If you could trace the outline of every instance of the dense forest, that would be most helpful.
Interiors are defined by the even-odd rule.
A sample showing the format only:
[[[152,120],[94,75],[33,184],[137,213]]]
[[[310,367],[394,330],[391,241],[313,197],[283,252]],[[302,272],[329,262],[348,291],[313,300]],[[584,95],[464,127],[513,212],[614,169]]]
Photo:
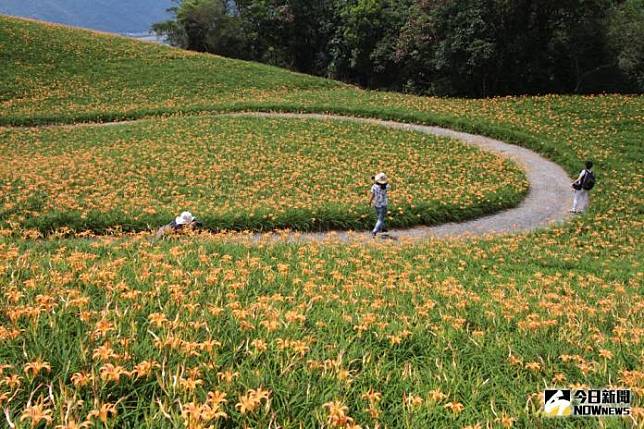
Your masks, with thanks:
[[[291,0],[175,0],[172,20],[156,24],[153,29],[178,47],[271,64],[307,73],[334,78],[363,86],[422,94],[476,97],[513,94],[622,92],[642,92],[644,88],[644,0]]]

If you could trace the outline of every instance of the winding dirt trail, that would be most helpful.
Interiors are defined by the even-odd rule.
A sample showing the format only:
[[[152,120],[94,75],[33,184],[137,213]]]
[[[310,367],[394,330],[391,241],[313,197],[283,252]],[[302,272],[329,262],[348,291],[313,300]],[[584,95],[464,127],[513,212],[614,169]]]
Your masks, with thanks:
[[[344,121],[373,124],[385,127],[423,133],[455,139],[462,142],[513,160],[522,168],[528,179],[530,188],[526,198],[515,208],[465,222],[390,230],[388,234],[391,238],[412,241],[434,238],[480,237],[485,235],[527,232],[546,227],[552,224],[565,221],[569,216],[568,211],[571,199],[571,179],[559,165],[528,149],[485,137],[438,127],[402,123],[391,121],[324,114],[268,113],[255,112],[251,113],[232,113],[224,116],[242,116],[290,118]],[[372,241],[371,233],[367,232],[334,231],[319,233],[301,233],[295,232],[254,234],[254,240],[262,240],[272,237],[277,240],[298,241],[321,241],[331,237],[344,242],[353,241]]]

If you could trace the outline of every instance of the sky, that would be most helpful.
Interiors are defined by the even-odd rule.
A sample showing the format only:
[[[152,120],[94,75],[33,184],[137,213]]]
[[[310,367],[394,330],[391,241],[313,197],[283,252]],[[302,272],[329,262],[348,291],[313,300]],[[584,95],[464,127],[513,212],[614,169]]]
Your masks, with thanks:
[[[173,5],[172,0],[0,0],[0,14],[31,18],[108,32],[119,33],[143,33],[148,32],[152,24],[169,18],[170,14],[165,10]]]

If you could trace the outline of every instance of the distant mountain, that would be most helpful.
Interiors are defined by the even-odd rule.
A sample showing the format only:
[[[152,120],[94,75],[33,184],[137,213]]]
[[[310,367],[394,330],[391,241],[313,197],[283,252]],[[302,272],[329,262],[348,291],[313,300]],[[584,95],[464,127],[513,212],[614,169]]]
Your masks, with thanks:
[[[103,31],[117,33],[144,33],[149,31],[152,24],[169,18],[170,16],[165,10],[173,5],[171,0],[0,0],[0,14],[31,18]]]

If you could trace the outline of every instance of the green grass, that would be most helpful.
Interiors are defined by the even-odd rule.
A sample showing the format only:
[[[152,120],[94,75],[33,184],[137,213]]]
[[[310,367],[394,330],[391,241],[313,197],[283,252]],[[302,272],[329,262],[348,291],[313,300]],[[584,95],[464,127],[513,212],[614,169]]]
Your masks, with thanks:
[[[167,223],[183,210],[190,210],[211,230],[268,230],[278,228],[298,230],[365,229],[373,226],[373,213],[366,196],[371,185],[370,176],[386,170],[392,184],[389,225],[399,227],[455,221],[475,217],[518,204],[529,187],[520,169],[509,161],[450,140],[370,125],[333,121],[279,119],[194,117],[169,119],[162,122],[152,120],[117,126],[15,130],[0,132],[0,155],[8,161],[0,168],[0,179],[7,189],[0,201],[0,214],[15,231],[32,230],[47,234],[62,228],[100,233],[110,230],[139,231]]]
[[[342,87],[340,83],[288,72],[267,66],[174,49],[152,44],[138,43],[130,39],[5,17],[0,17],[0,58],[3,64],[3,75],[0,81],[0,98],[4,122],[7,117],[28,115],[53,114],[64,116],[94,110],[107,114],[115,107],[119,113],[137,110],[158,104],[167,109],[186,104],[189,100],[207,100],[215,102],[243,97],[260,97],[264,92],[283,93],[288,91]],[[37,43],[47,39],[47,44]]]
[[[228,417],[213,423],[219,427],[320,427],[328,423],[327,403],[337,400],[348,407],[347,414],[363,427],[420,428],[501,427],[500,416],[512,416],[515,428],[631,428],[634,422],[626,419],[544,419],[540,414],[540,395],[546,386],[627,386],[635,391],[635,427],[643,425],[644,362],[643,331],[642,143],[644,132],[644,98],[640,96],[546,97],[514,97],[486,100],[435,99],[355,90],[351,88],[270,90],[260,95],[232,91],[229,99],[209,97],[208,85],[174,106],[164,106],[163,92],[171,93],[177,82],[165,77],[143,92],[139,106],[95,92],[82,104],[75,93],[56,100],[17,99],[3,104],[2,123],[67,122],[143,116],[153,114],[251,108],[332,112],[440,124],[493,136],[529,147],[555,160],[575,175],[586,158],[595,159],[597,181],[589,212],[565,224],[532,234],[461,241],[432,241],[414,246],[260,243],[252,247],[221,236],[175,238],[152,245],[140,237],[57,240],[0,239],[0,364],[14,365],[0,376],[0,404],[19,428],[31,426],[29,420],[20,421],[28,401],[42,401],[58,425],[66,414],[80,422],[101,403],[117,403],[118,415],[107,420],[107,427],[181,427],[187,402],[204,403],[208,391],[225,391],[229,402],[222,406]],[[84,43],[107,49],[106,39],[6,20],[0,31],[6,36],[15,27],[32,27],[33,37],[69,38],[72,47]],[[130,371],[146,358],[160,364],[147,377],[125,376],[117,383],[100,379],[100,368],[109,362]],[[270,404],[243,415],[235,405],[241,395],[260,386],[271,391]],[[23,366],[41,357],[52,367],[33,379],[26,377]],[[71,377],[77,372],[97,377],[86,387],[74,386]],[[383,395],[370,415],[365,395],[370,389]],[[108,343],[116,355],[103,362],[93,352]],[[141,57],[154,52],[175,52],[141,44]],[[180,379],[203,382],[192,391],[181,388]],[[194,349],[209,339],[221,342],[210,351]],[[424,399],[417,408],[404,405],[410,394]],[[427,399],[436,388],[447,396],[436,403]],[[226,371],[239,372],[230,384],[217,375]],[[444,406],[451,401],[465,406],[457,415]],[[153,313],[163,313],[168,321],[155,327]],[[21,387],[9,388],[9,375],[17,375]],[[110,321],[112,330],[100,333],[100,320]],[[155,336],[166,341],[172,348],[155,346]],[[46,50],[43,43],[33,43],[34,54]],[[251,344],[260,338],[266,345],[264,352]],[[125,86],[136,79],[130,74],[120,82]],[[271,69],[289,82],[291,74]],[[308,346],[300,356],[297,340]],[[56,403],[47,400],[49,384]],[[212,77],[199,75],[200,83]],[[78,61],[74,54],[65,61]]]
[[[349,406],[349,414],[363,425],[374,425],[362,395],[371,389],[382,393],[379,422],[389,427],[416,427],[434,424],[444,428],[495,420],[492,410],[517,418],[516,427],[530,426],[539,420],[544,427],[587,427],[590,423],[578,420],[552,421],[538,419],[538,396],[525,412],[527,396],[539,393],[558,374],[563,374],[566,382],[605,387],[609,380],[627,380],[625,371],[641,370],[638,309],[643,305],[636,258],[610,251],[600,239],[591,247],[580,237],[558,230],[533,236],[470,242],[433,242],[425,246],[350,247],[329,245],[246,247],[213,240],[169,241],[153,247],[144,240],[63,241],[6,243],[4,250],[7,282],[7,294],[19,290],[24,295],[4,309],[8,318],[22,313],[15,326],[23,332],[1,352],[0,359],[20,367],[40,356],[51,364],[51,372],[26,383],[17,403],[25,403],[28,393],[43,381],[65,384],[87,402],[72,411],[82,419],[92,409],[92,398],[119,403],[120,417],[109,421],[116,427],[132,427],[148,413],[154,427],[173,427],[158,409],[146,406],[151,398],[159,399],[167,412],[179,419],[178,402],[205,401],[205,391],[224,391],[232,402],[224,408],[234,425],[267,426],[271,420],[287,427],[319,427],[326,418],[321,404],[337,399]],[[105,363],[91,355],[106,343],[120,356],[107,360],[130,371],[140,362],[152,360],[162,366],[149,378],[124,377],[119,383],[101,381],[99,373]],[[259,386],[272,390],[271,411],[241,415],[233,409],[239,395]],[[197,379],[205,383],[193,392],[163,387],[175,375],[191,368],[201,368]],[[70,379],[76,372],[95,374],[97,380],[85,388],[73,388]],[[211,339],[222,343],[211,352],[189,353],[189,345]],[[280,340],[303,341],[309,349],[302,355],[292,349],[280,350]],[[416,409],[405,408],[402,395],[422,396],[426,401]],[[156,347],[155,338],[181,338],[177,349]],[[462,413],[454,416],[443,406],[452,400],[466,406]],[[104,335],[92,335],[101,319],[109,321],[113,328]],[[438,388],[448,397],[437,404],[428,403],[427,396]],[[227,371],[240,373],[230,384],[220,380],[216,374]],[[162,313],[169,321],[158,327],[149,320],[151,314]],[[250,345],[254,339],[265,341],[267,349],[260,352]],[[604,348],[614,355],[606,364],[598,353]],[[580,361],[562,362],[564,355],[577,355]],[[537,371],[526,368],[531,361],[541,364]],[[274,331],[262,322],[277,321]],[[510,354],[523,363],[508,360]],[[585,375],[582,364],[592,369]]]

